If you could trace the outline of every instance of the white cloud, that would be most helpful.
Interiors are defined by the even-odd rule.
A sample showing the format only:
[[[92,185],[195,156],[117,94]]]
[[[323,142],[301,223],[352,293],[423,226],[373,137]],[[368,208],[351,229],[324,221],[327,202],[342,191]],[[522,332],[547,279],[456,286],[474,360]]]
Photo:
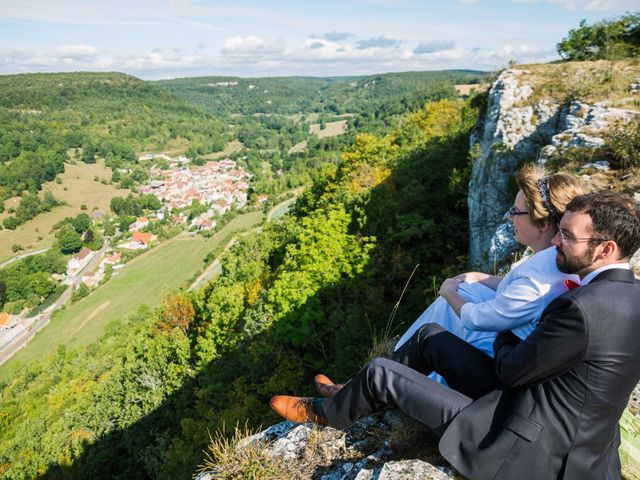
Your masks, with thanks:
[[[63,45],[54,48],[52,53],[54,57],[74,60],[83,61],[96,57],[100,52],[100,50],[94,47],[87,45]]]
[[[224,56],[233,57],[238,57],[253,58],[277,55],[283,53],[285,49],[284,41],[280,38],[268,45],[262,38],[255,35],[250,35],[245,37],[236,36],[226,38],[221,51]]]
[[[424,53],[414,53],[411,48],[373,48],[361,49],[354,45],[309,38],[296,45],[287,48],[280,40],[269,43],[260,37],[251,35],[246,37],[229,37],[225,42],[224,51],[219,56],[198,48],[154,48],[145,53],[128,54],[99,51],[90,46],[64,45],[42,50],[0,49],[0,73],[12,73],[34,71],[71,71],[75,70],[120,71],[144,78],[170,78],[199,75],[248,74],[252,76],[269,75],[330,75],[367,74],[390,71],[427,70],[465,68],[492,70],[504,67],[512,59],[522,63],[544,62],[558,58],[554,50],[547,50],[524,43],[510,43],[495,49],[456,47],[441,42],[440,47],[453,47],[444,49],[426,48]]]

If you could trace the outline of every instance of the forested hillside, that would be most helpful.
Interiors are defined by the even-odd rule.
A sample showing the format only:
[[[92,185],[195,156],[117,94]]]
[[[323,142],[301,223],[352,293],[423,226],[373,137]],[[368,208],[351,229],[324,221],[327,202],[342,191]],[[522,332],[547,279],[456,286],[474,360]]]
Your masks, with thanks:
[[[219,115],[230,114],[271,114],[292,115],[309,112],[336,114],[350,113],[355,114],[375,112],[378,106],[385,104],[390,108],[395,105],[396,113],[404,113],[409,103],[418,108],[432,95],[430,89],[444,89],[458,83],[479,83],[488,75],[484,72],[460,70],[456,71],[391,73],[360,77],[284,77],[250,78],[228,77],[198,77],[158,81],[157,84],[211,113]]]
[[[336,167],[327,167],[298,204],[293,215],[265,227],[262,233],[244,237],[224,259],[222,276],[196,293],[171,295],[157,311],[140,311],[126,328],[116,320],[100,343],[80,351],[59,350],[54,357],[22,367],[2,388],[0,463],[5,478],[188,478],[200,461],[211,431],[239,422],[257,426],[275,420],[266,400],[275,392],[298,391],[319,370],[342,377],[356,371],[374,342],[412,320],[432,294],[445,266],[463,263],[466,246],[466,209],[463,200],[469,165],[468,138],[478,112],[471,102],[445,100],[430,104],[406,117],[401,126],[385,135],[360,135]],[[420,263],[394,319],[390,317],[408,279]]]
[[[179,138],[203,142],[224,134],[225,124],[211,116],[200,111],[185,101],[150,83],[123,74],[72,73],[68,74],[37,74],[0,76],[0,163],[3,167],[0,171],[0,201],[27,189],[33,192],[64,170],[64,162],[69,159],[68,150],[74,148],[82,148],[82,161],[94,164],[97,155],[106,159],[109,166],[115,167],[137,162],[137,152],[165,148]]]

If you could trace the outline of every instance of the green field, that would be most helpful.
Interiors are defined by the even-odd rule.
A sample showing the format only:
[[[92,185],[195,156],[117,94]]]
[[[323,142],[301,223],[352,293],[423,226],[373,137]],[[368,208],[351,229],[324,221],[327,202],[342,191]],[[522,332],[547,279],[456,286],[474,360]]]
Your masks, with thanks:
[[[260,211],[241,215],[233,219],[216,235],[207,239],[200,236],[179,236],[135,258],[122,269],[119,274],[87,297],[72,305],[68,304],[64,310],[55,315],[48,326],[41,331],[20,351],[0,367],[0,379],[7,377],[18,360],[28,362],[37,358],[42,358],[63,344],[69,347],[84,346],[97,340],[103,334],[105,327],[111,320],[118,319],[125,321],[142,305],[154,307],[160,304],[166,294],[186,286],[194,274],[202,270],[205,257],[210,251],[214,250],[233,233],[251,228],[261,223],[265,217]]]

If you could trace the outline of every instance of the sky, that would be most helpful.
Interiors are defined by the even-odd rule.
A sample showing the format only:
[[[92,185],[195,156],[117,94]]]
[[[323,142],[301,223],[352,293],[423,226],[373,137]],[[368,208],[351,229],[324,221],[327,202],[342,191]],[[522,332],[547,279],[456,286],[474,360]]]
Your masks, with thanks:
[[[555,45],[584,19],[590,23],[640,9],[640,0],[294,0],[281,1],[237,0],[231,2],[209,0],[0,0],[0,74],[73,71],[118,71],[149,80],[213,75],[251,77],[278,76],[331,76],[364,75],[387,72],[457,69],[498,70],[513,60],[520,63],[547,62],[558,58]]]

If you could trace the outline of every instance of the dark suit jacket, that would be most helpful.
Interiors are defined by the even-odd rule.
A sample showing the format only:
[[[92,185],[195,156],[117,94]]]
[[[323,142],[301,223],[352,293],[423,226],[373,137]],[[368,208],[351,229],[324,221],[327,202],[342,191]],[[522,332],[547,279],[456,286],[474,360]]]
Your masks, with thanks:
[[[440,452],[461,474],[471,479],[555,479],[596,480],[620,478],[619,441],[618,423],[630,395],[640,377],[640,283],[635,280],[632,272],[622,269],[611,269],[598,274],[588,285],[569,291],[551,303],[544,312],[536,329],[528,338],[521,342],[511,333],[500,333],[494,345],[496,370],[505,388],[480,398],[461,411],[451,422],[440,441]]]

